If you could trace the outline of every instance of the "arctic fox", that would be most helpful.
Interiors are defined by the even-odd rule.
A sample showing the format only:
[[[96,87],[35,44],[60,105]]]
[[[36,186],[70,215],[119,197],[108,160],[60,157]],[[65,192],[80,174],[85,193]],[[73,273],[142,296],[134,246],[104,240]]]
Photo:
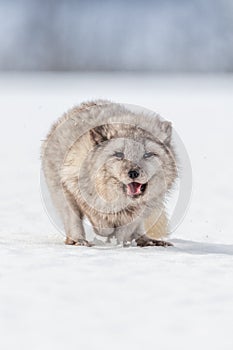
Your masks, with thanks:
[[[160,239],[167,236],[168,228],[164,204],[165,195],[171,188],[177,176],[176,157],[171,141],[172,135],[172,127],[170,122],[164,121],[156,114],[136,113],[121,104],[103,100],[90,101],[73,108],[63,115],[52,127],[42,147],[42,166],[48,187],[54,204],[61,216],[66,234],[65,244],[92,246],[86,239],[82,218],[87,217],[92,225],[95,233],[105,237],[109,240],[114,237],[125,245],[133,241],[139,246],[168,246],[172,244]]]

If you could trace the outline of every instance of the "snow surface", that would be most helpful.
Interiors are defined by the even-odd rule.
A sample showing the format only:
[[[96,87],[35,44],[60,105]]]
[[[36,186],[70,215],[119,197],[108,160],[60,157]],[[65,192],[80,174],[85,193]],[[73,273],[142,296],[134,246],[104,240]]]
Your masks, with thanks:
[[[227,350],[233,348],[232,322],[233,318],[233,228],[232,220],[233,176],[232,156],[233,100],[233,76],[166,76],[115,74],[38,74],[2,74],[0,76],[0,154],[1,160],[0,183],[0,246],[0,348],[4,350],[13,349],[82,349],[189,349],[218,349]],[[43,208],[40,195],[40,163],[39,156],[40,142],[45,136],[51,123],[73,104],[94,98],[107,98],[120,102],[141,105],[158,112],[172,122],[187,148],[192,164],[194,181],[192,201],[188,212],[183,222],[171,237],[174,247],[165,249],[159,247],[143,248],[97,247],[89,248],[65,246],[62,237],[50,222]]]

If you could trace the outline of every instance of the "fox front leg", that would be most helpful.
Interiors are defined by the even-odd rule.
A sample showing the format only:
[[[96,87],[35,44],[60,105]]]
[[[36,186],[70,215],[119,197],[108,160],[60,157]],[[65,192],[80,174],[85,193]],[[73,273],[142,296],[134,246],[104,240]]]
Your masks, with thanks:
[[[93,244],[87,241],[86,238],[84,229],[81,216],[79,213],[74,213],[71,209],[70,211],[66,213],[66,217],[64,222],[66,234],[65,244],[70,245],[81,246],[85,246],[89,247],[93,246]]]
[[[145,232],[144,225],[142,224],[140,224],[134,234],[133,237],[134,238],[137,245],[137,246],[141,247],[156,246],[160,246],[164,247],[173,246],[173,244],[169,242],[161,240],[154,239],[147,236]]]
[[[160,246],[164,247],[173,246],[173,244],[167,241],[153,239],[148,237],[145,235],[143,235],[135,240],[137,244],[137,246],[141,247],[156,246]]]

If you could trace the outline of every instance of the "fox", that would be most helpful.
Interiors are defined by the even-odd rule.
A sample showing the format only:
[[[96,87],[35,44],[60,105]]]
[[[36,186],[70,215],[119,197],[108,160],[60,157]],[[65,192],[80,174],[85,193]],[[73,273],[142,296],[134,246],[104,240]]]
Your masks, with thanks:
[[[177,161],[172,139],[172,126],[171,122],[164,120],[156,113],[134,112],[123,104],[105,100],[96,100],[84,102],[70,109],[53,124],[42,146],[41,154],[42,168],[52,201],[62,220],[66,236],[65,243],[69,245],[92,247],[93,243],[87,240],[83,223],[84,218],[88,218],[96,234],[103,237],[108,241],[114,239],[126,246],[135,242],[137,246],[143,247],[152,246],[172,246],[166,239],[169,231],[168,221],[165,206],[165,196],[171,189],[178,175],[177,170]]]

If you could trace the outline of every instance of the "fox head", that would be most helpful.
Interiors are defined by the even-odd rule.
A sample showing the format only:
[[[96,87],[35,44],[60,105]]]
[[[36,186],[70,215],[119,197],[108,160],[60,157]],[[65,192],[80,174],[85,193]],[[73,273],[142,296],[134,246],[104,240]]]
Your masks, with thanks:
[[[89,175],[93,182],[99,195],[106,199],[111,198],[111,200],[121,197],[125,197],[130,201],[140,201],[144,197],[148,199],[157,198],[163,196],[170,188],[176,176],[176,165],[173,153],[171,149],[172,126],[170,122],[164,121],[159,122],[159,132],[156,136],[140,127],[129,124],[115,123],[102,125],[90,130],[89,134],[93,147],[88,156],[87,162],[92,165]]]

